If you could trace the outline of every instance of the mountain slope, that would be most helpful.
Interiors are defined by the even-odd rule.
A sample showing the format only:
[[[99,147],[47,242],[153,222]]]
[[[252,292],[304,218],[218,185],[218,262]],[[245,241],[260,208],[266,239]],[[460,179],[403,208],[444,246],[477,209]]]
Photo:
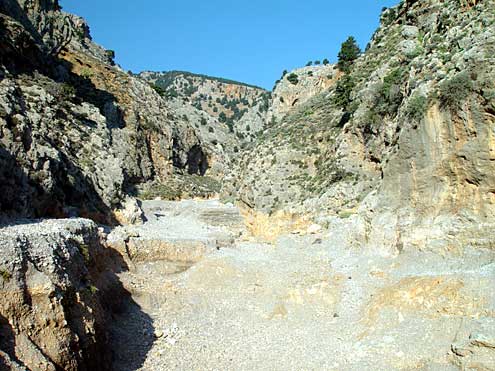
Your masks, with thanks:
[[[263,128],[270,100],[270,93],[261,88],[236,81],[179,71],[169,72],[143,72],[138,75],[152,84],[170,103],[174,108],[178,115],[188,117],[198,129],[204,131],[219,130],[233,134],[238,142],[252,141],[257,133]]]

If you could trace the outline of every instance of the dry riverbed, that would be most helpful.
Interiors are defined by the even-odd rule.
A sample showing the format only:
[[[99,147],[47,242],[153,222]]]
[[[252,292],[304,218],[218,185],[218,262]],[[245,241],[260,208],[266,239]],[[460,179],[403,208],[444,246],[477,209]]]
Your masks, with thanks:
[[[211,201],[153,202],[143,204],[147,221],[141,226],[126,227],[131,258],[131,270],[120,274],[120,278],[132,295],[133,303],[116,316],[112,331],[116,370],[433,370],[491,370],[495,368],[495,267],[493,251],[471,250],[459,255],[446,257],[424,252],[404,253],[397,256],[385,256],[334,245],[328,233],[281,235],[272,245],[249,238],[239,211],[234,207]],[[122,231],[116,230],[108,238],[117,240]]]

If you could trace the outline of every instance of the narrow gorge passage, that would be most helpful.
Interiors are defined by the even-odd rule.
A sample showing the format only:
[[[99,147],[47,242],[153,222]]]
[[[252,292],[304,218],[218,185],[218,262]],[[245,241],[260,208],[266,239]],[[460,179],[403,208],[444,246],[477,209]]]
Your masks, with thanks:
[[[493,335],[494,327],[479,327],[478,318],[488,315],[487,294],[495,281],[494,257],[471,250],[465,257],[443,258],[433,254],[408,253],[395,257],[383,257],[376,253],[342,248],[335,244],[335,231],[312,234],[305,230],[282,233],[273,244],[260,242],[248,233],[238,208],[215,201],[186,201],[177,202],[151,201],[142,204],[147,221],[142,225],[115,229],[108,237],[110,242],[119,240],[125,233],[129,238],[127,244],[132,263],[130,271],[119,274],[134,303],[116,316],[111,329],[116,371],[150,370],[315,370],[416,369],[427,360],[439,370],[447,370],[447,354],[452,347],[464,343],[469,348],[469,334],[476,330],[483,336]],[[146,315],[152,319],[151,323],[145,322]],[[473,346],[473,354],[480,349]]]

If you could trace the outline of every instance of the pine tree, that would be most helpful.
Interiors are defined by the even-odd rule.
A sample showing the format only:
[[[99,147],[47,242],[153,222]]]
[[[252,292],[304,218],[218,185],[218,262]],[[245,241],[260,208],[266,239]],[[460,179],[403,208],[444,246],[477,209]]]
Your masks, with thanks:
[[[361,51],[354,37],[351,36],[342,44],[341,49],[338,55],[338,68],[342,71],[348,73],[350,70],[354,60],[358,58],[361,53]]]

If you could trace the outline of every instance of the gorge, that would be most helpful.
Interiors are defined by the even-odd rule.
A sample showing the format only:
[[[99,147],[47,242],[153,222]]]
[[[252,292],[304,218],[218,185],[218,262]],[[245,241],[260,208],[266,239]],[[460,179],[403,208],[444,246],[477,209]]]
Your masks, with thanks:
[[[0,0],[0,370],[425,370],[495,370],[495,28],[494,0],[405,0],[381,13],[379,26],[366,49],[347,63],[309,65],[283,74],[271,92],[249,84],[182,71],[130,73],[115,64],[114,53],[94,43],[85,20],[62,10],[57,0]]]

